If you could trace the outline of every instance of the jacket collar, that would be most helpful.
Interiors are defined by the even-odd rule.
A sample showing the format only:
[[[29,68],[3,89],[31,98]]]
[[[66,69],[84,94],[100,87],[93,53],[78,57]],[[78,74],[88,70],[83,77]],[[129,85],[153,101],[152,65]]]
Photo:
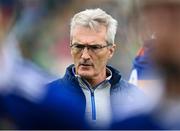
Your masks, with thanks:
[[[110,80],[112,76],[112,73],[110,69],[109,70],[107,66],[106,70],[108,71],[108,75],[110,75],[106,77],[106,80]],[[74,67],[73,65],[72,70],[73,73],[76,77],[81,78],[81,76],[77,75],[75,72],[75,65]]]
[[[111,66],[107,65],[107,68],[111,70],[112,74],[112,76],[110,80],[109,81],[112,86],[116,84],[121,80],[121,76],[120,72]],[[64,78],[66,78],[71,81],[73,81],[76,82],[74,81],[78,82],[72,70],[72,69],[74,65],[73,63],[72,65],[68,66],[66,70],[66,72]]]
[[[112,76],[110,80],[109,81],[112,86],[112,87],[118,83],[120,82],[118,81],[120,81],[122,76],[121,76],[120,72],[111,66],[109,65],[106,66],[111,70],[112,74]]]

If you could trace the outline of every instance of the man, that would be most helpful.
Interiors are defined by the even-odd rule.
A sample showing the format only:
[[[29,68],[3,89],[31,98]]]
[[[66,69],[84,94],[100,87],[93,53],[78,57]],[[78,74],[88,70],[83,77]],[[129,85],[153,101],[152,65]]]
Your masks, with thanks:
[[[71,54],[75,64],[68,66],[64,77],[53,82],[47,85],[48,89],[45,99],[41,103],[44,107],[44,111],[48,114],[49,118],[45,120],[46,126],[55,128],[72,129],[80,129],[82,126],[83,128],[82,121],[84,122],[93,129],[108,129],[109,125],[114,121],[118,121],[123,119],[138,112],[143,107],[145,98],[141,92],[135,87],[124,80],[122,78],[119,71],[110,66],[107,65],[108,60],[112,58],[116,46],[114,42],[117,26],[117,21],[109,15],[104,11],[98,8],[99,9],[88,9],[84,11],[77,13],[72,19],[71,23],[70,40]],[[52,119],[57,119],[50,123],[46,121]]]

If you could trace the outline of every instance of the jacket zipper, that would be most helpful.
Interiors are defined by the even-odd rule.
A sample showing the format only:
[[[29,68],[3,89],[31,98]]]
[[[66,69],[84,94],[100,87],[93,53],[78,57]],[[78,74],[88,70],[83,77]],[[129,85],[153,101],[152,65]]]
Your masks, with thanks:
[[[92,114],[92,120],[96,120],[96,112],[95,101],[94,92],[91,92],[91,100]]]
[[[88,83],[83,79],[82,80],[88,88],[91,94],[91,102],[92,116],[92,120],[96,120],[96,110],[95,101],[94,90],[93,90],[90,88]]]

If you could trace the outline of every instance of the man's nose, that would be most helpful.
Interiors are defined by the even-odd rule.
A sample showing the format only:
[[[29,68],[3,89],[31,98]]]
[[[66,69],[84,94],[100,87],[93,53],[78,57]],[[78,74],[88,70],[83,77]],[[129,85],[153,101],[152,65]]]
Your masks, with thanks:
[[[84,59],[89,59],[90,57],[89,53],[88,52],[88,48],[86,46],[83,51],[82,49],[82,56],[80,56]]]

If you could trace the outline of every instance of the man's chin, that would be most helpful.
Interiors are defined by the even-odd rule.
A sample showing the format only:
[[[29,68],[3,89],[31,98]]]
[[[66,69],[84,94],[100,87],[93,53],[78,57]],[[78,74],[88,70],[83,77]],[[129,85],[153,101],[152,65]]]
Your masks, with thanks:
[[[91,73],[85,72],[79,72],[78,74],[83,78],[87,79],[92,78],[93,75]]]

